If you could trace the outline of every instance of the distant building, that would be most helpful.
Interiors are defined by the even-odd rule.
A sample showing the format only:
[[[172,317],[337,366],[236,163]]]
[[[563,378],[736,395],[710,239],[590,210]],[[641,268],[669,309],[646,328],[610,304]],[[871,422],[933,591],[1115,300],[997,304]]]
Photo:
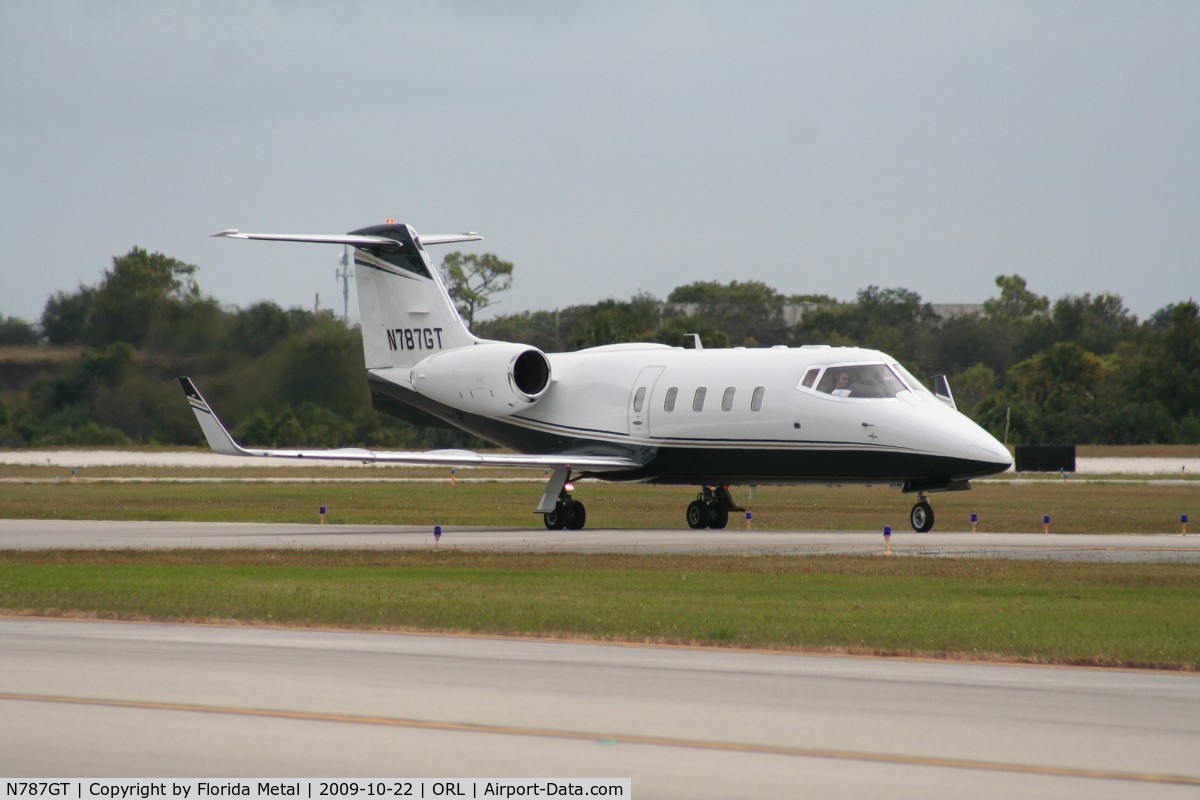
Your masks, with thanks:
[[[930,305],[935,314],[944,319],[967,316],[979,316],[983,314],[983,304],[939,304],[935,303]]]
[[[837,304],[810,302],[801,302],[797,303],[785,303],[782,307],[783,322],[791,328],[800,322],[808,312],[817,309],[853,305],[849,303]],[[977,316],[983,314],[983,305],[966,303],[948,304],[931,303],[930,306],[935,314],[943,319],[966,316]],[[701,303],[671,303],[662,303],[663,314],[682,314],[694,317],[699,311]]]

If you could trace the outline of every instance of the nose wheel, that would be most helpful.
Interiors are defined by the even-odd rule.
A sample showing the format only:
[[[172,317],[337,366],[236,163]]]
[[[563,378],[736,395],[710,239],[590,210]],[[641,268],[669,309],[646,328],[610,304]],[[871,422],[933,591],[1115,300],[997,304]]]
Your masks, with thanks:
[[[912,508],[910,512],[910,523],[914,531],[921,533],[930,531],[933,527],[935,518],[933,509],[922,493],[919,497],[918,501]]]

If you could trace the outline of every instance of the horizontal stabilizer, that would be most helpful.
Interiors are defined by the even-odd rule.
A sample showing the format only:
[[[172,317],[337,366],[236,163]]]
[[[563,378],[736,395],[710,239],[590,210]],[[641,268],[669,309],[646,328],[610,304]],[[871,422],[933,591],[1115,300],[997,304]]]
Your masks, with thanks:
[[[417,238],[422,245],[427,245],[444,244],[477,241],[481,241],[483,237],[477,233],[471,232],[467,232],[462,234],[440,235],[434,235],[418,234]]]
[[[236,229],[228,229],[211,235],[215,237],[239,239],[351,245],[357,247],[402,246],[401,242],[387,237],[350,234],[286,234],[241,232]],[[417,239],[423,245],[443,244],[476,241],[480,241],[483,237],[473,231],[461,234],[441,235],[418,235]]]
[[[245,448],[236,442],[189,378],[180,376],[179,381],[212,450],[220,454],[238,456],[409,465],[413,466],[550,468],[565,467],[578,472],[606,472],[641,468],[642,464],[633,458],[600,455],[479,453],[465,450],[405,451],[378,451],[354,448],[319,450],[293,450]]]

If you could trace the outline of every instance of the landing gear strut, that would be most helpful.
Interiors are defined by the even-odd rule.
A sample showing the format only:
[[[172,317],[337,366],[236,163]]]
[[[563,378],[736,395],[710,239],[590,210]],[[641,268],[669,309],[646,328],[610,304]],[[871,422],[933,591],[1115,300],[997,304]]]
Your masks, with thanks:
[[[910,523],[914,531],[922,533],[927,532],[933,528],[934,522],[934,512],[931,506],[928,502],[923,492],[918,493],[918,501],[912,508],[910,512]]]
[[[704,486],[694,501],[687,506],[686,519],[689,526],[694,529],[701,529],[705,528],[722,529],[727,526],[730,511],[743,511],[733,501],[727,487],[721,486]]]
[[[542,514],[546,528],[552,530],[579,530],[584,527],[586,520],[586,513],[583,503],[572,499],[570,492],[575,488],[570,480],[571,472],[569,467],[556,467],[548,481],[540,502],[535,512]]]

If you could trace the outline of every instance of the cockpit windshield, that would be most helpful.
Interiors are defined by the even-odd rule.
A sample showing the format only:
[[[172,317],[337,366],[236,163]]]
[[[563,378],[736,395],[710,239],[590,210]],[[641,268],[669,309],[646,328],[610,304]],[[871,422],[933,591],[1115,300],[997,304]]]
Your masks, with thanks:
[[[863,399],[891,398],[909,389],[905,384],[887,364],[857,364],[856,365],[830,366],[825,369],[815,387],[816,391],[835,396]]]
[[[901,365],[897,363],[890,366],[899,374],[901,378],[915,393],[933,396],[929,389]]]

